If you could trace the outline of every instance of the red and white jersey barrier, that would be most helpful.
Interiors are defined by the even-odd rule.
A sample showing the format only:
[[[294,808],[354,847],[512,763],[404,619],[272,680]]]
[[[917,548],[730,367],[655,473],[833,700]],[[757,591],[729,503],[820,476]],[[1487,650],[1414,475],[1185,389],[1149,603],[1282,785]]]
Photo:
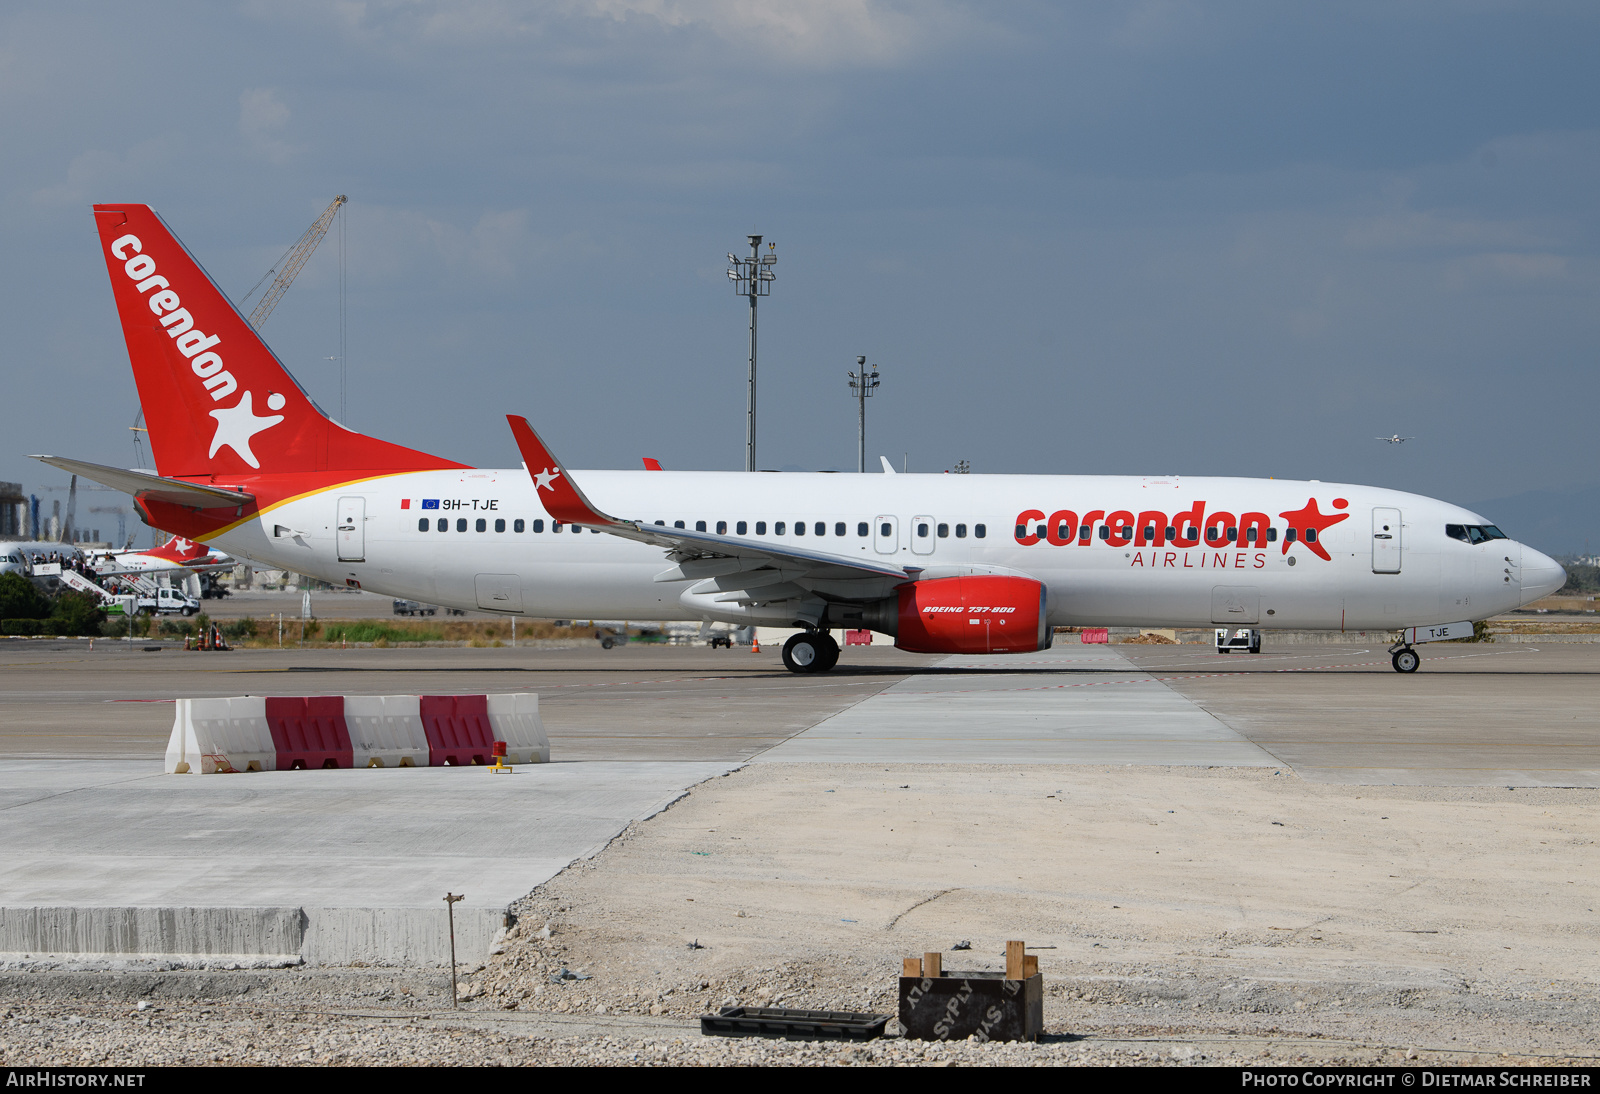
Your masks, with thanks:
[[[488,765],[494,762],[494,743],[505,742],[507,764],[549,762],[549,742],[540,719],[536,693],[494,695],[408,696],[243,697],[177,700],[175,720],[166,755],[167,773],[220,773],[295,769]]]

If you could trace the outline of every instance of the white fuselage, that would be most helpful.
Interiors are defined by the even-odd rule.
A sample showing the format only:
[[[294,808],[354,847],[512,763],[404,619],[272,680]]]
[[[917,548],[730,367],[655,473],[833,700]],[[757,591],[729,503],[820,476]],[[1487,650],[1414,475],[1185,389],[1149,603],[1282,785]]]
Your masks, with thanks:
[[[1388,629],[1485,618],[1553,592],[1565,575],[1553,560],[1508,538],[1469,543],[1446,536],[1446,525],[1485,525],[1483,518],[1457,506],[1413,494],[1349,484],[1228,478],[580,471],[571,473],[597,508],[623,519],[720,531],[739,538],[921,568],[927,577],[971,570],[1032,575],[1048,587],[1049,624],[1201,627],[1238,621],[1265,628]],[[713,609],[685,594],[685,584],[653,580],[671,565],[663,549],[567,525],[557,533],[524,469],[402,472],[284,502],[208,541],[238,557],[389,595],[459,608],[499,610],[535,617],[759,620],[733,606]],[[1240,520],[1218,522],[1218,542],[1121,542],[1117,527],[1103,533],[1106,515],[1187,512],[1201,500],[1207,517],[1260,513],[1269,518],[1273,539],[1248,543]],[[1031,512],[1029,534],[1063,510],[1092,532],[1062,544],[1018,542],[1019,513]],[[1300,536],[1288,543],[1289,514],[1314,502],[1321,514],[1347,514],[1317,536],[1326,561]],[[1399,528],[1376,532],[1397,511]]]

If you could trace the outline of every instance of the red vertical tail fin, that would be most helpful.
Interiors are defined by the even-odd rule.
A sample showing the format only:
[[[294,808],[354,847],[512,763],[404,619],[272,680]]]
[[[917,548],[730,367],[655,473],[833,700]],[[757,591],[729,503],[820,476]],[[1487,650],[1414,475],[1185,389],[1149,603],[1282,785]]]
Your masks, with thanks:
[[[174,535],[165,543],[147,552],[151,556],[179,563],[191,561],[203,557],[209,553],[209,547],[202,543]]]
[[[143,205],[97,205],[93,208],[158,472],[170,476],[236,476],[263,473],[323,471],[396,471],[459,467],[463,465],[356,433],[325,417],[200,265],[151,209]]]

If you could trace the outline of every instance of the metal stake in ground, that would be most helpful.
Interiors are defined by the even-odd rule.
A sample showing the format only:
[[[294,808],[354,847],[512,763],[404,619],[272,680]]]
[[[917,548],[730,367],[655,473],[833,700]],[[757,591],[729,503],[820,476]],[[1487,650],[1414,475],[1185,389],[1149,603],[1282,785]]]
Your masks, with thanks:
[[[449,921],[449,929],[451,960],[452,1006],[459,1008],[456,975],[456,955],[453,922],[453,904],[464,899],[464,894],[459,895],[447,893],[443,898],[447,905],[447,910]]]

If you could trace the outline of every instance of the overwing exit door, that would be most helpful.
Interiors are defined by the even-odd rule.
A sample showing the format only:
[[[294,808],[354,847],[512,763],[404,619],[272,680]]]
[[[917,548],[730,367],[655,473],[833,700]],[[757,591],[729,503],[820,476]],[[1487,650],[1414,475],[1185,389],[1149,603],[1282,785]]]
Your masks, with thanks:
[[[364,549],[365,497],[341,497],[338,502],[336,535],[339,561],[364,561]]]
[[[1401,572],[1402,554],[1402,523],[1400,510],[1392,508],[1374,508],[1372,528],[1372,569],[1374,573],[1384,573],[1397,574]]]
[[[874,534],[874,546],[876,551],[881,554],[896,554],[899,548],[898,537],[898,521],[895,516],[887,515],[881,515],[875,518],[873,530]]]

